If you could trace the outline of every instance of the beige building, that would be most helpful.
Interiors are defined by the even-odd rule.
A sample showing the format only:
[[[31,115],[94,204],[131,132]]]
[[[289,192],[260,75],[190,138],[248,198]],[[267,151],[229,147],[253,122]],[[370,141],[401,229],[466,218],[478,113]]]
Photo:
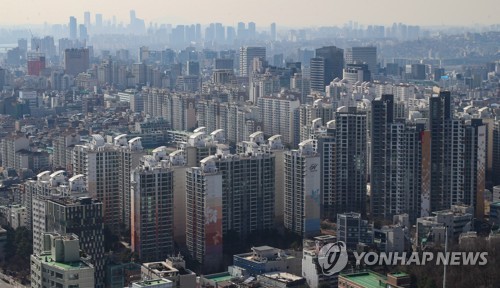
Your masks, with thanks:
[[[59,287],[64,288],[77,287],[81,288],[90,287],[94,287],[94,267],[88,262],[89,258],[80,258],[79,240],[77,236],[73,234],[62,235],[49,233],[43,234],[43,252],[39,255],[31,255],[31,287]]]

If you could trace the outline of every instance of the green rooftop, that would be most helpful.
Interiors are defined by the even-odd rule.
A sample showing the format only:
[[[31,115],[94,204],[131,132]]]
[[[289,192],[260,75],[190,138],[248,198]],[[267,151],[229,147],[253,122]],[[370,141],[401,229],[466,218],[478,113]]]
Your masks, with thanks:
[[[367,288],[379,288],[383,287],[384,288],[386,287],[385,283],[386,277],[382,275],[372,272],[358,272],[360,273],[345,274],[341,274],[342,277],[362,287]]]
[[[50,256],[40,256],[41,260],[46,264],[66,270],[82,269],[89,268],[89,265],[81,261],[69,262],[68,263],[58,262],[54,261],[52,257]]]
[[[223,273],[219,273],[211,275],[206,275],[205,278],[209,280],[211,280],[217,283],[218,282],[227,281],[231,279],[233,277],[227,272]]]

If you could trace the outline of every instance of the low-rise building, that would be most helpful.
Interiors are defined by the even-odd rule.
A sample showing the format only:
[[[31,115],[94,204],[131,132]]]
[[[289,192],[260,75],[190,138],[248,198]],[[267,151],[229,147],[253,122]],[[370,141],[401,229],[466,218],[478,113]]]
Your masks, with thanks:
[[[380,251],[389,252],[402,252],[406,251],[410,248],[409,245],[406,245],[407,243],[405,235],[407,232],[407,228],[402,228],[404,227],[397,225],[392,226],[384,226],[379,229],[374,229],[373,235],[374,239],[373,242],[378,247]]]
[[[417,218],[417,228],[416,235],[417,245],[422,246],[437,244],[442,245],[445,243],[446,231],[449,241],[457,241],[461,233],[471,231],[473,227],[473,208],[469,206],[459,205],[452,205],[450,209],[446,210],[438,211],[431,213],[435,216],[430,216]]]
[[[94,266],[88,262],[89,258],[82,258],[80,255],[80,245],[78,237],[74,234],[61,235],[54,233],[43,233],[43,252],[38,255],[35,254],[31,256],[31,287],[37,288],[46,287],[71,287],[90,288],[94,287]]]
[[[315,237],[309,240],[304,240],[303,248],[302,267],[302,272],[301,276],[305,278],[306,281],[310,288],[318,288],[323,284],[330,285],[330,287],[336,287],[338,278],[338,275],[336,274],[330,276],[324,275],[322,269],[319,264],[318,259],[318,255],[319,251],[322,246],[327,244],[336,242],[337,238],[334,236],[328,235],[324,235]]]
[[[304,288],[308,287],[304,278],[299,276],[294,275],[289,273],[281,272],[272,272],[259,275],[258,274],[257,278],[261,286],[261,287],[278,288],[285,288],[289,287],[300,288]]]
[[[372,244],[373,240],[373,225],[369,224],[367,220],[363,220],[360,213],[352,212],[337,214],[337,239],[344,242],[349,250],[355,250],[358,244],[359,243]]]
[[[237,267],[245,271],[249,275],[256,276],[264,273],[280,271],[281,272],[286,272],[300,275],[301,271],[300,270],[300,258],[298,258],[288,254],[282,250],[268,246],[260,246],[258,247],[253,247],[252,252],[248,253],[238,254],[233,256],[233,266]]]
[[[387,288],[405,288],[410,287],[411,282],[410,277],[408,274],[400,272],[398,273],[390,273],[385,276],[369,270],[365,271],[349,273],[342,273],[339,275],[338,288],[370,288],[374,287]]]
[[[134,288],[141,288],[145,287],[150,288],[172,288],[174,284],[173,282],[167,279],[157,279],[153,280],[146,280],[132,283],[131,287]]]
[[[173,287],[178,288],[188,288],[196,286],[196,274],[192,271],[186,268],[185,262],[182,256],[179,255],[175,257],[170,257],[163,261],[159,262],[155,262],[143,263],[141,269],[141,273],[142,279],[148,279],[152,280],[157,279],[167,279],[173,282]]]

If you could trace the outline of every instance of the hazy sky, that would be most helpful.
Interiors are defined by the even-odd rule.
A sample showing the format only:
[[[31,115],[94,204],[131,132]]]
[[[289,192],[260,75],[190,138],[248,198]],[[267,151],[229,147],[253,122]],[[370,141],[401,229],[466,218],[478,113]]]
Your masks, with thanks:
[[[240,21],[246,22],[255,21],[258,27],[267,26],[274,21],[280,26],[296,27],[328,25],[341,25],[351,20],[364,24],[391,24],[395,22],[424,25],[447,25],[500,24],[500,0],[478,0],[472,1],[454,0],[314,0],[156,0],[0,0],[0,25],[55,23],[67,23],[70,15],[77,17],[78,23],[83,23],[83,11],[90,11],[92,22],[95,22],[95,13],[102,13],[105,20],[115,15],[118,22],[129,23],[129,10],[135,9],[137,17],[145,19],[147,24],[151,22],[180,24],[220,22],[227,25],[234,25]]]

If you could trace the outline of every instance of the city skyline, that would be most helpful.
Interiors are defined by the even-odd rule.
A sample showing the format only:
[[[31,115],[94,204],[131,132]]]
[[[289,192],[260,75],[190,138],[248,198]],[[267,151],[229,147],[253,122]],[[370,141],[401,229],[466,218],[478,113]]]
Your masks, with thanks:
[[[69,15],[77,18],[78,23],[83,23],[83,14],[87,11],[91,12],[91,22],[95,24],[95,14],[102,14],[104,19],[112,19],[115,15],[117,23],[130,24],[130,10],[135,10],[137,17],[145,20],[146,24],[153,23],[163,24],[167,23],[178,24],[221,22],[225,25],[235,25],[239,22],[256,22],[258,27],[264,27],[274,22],[278,23],[282,27],[333,26],[342,25],[350,21],[354,21],[364,25],[372,24],[387,25],[397,22],[402,22],[413,25],[439,26],[444,25],[457,26],[498,24],[498,18],[494,13],[500,9],[500,2],[493,0],[487,0],[479,2],[473,7],[469,6],[457,5],[456,1],[444,0],[438,2],[427,0],[420,1],[416,3],[407,3],[403,6],[397,0],[386,0],[377,2],[365,0],[350,2],[315,0],[308,2],[307,7],[315,7],[316,9],[305,10],[302,4],[281,0],[266,2],[262,0],[257,0],[249,4],[226,0],[215,0],[209,5],[194,5],[190,3],[167,1],[160,6],[166,9],[160,9],[157,2],[150,0],[142,1],[139,6],[137,1],[129,0],[121,1],[119,6],[111,3],[103,5],[102,1],[93,0],[85,1],[76,1],[69,5],[61,0],[33,1],[22,0],[2,5],[3,14],[0,25],[57,24],[67,24]],[[372,13],[382,8],[387,10],[389,6],[391,13]],[[355,11],[355,13],[343,13],[346,11]],[[272,11],[278,11],[281,13],[268,13]],[[176,9],[168,9],[174,5]]]

